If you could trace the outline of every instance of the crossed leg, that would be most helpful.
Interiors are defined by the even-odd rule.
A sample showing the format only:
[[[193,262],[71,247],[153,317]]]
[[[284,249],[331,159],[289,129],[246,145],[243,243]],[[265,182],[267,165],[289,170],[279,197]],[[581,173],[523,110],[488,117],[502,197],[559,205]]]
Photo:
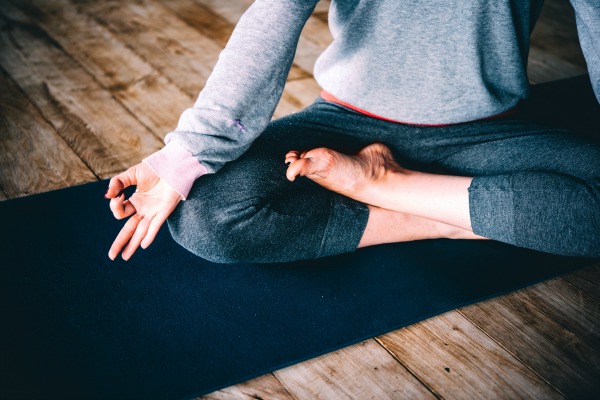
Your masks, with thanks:
[[[466,124],[455,127],[418,128],[376,120],[318,101],[307,110],[273,122],[265,132],[242,157],[228,164],[219,173],[198,179],[187,201],[180,205],[169,219],[170,232],[180,244],[201,257],[218,262],[280,262],[333,255],[376,244],[435,238],[493,239],[518,246],[565,255],[599,256],[600,240],[600,147],[559,131],[515,119]],[[283,158],[291,164],[286,171]],[[308,149],[301,152],[288,149]]]
[[[467,239],[486,239],[473,233],[470,222],[468,192],[472,178],[466,177],[438,175],[407,170],[397,163],[388,147],[380,143],[374,143],[364,148],[352,157],[326,148],[319,148],[303,152],[291,151],[286,154],[285,162],[290,164],[286,174],[287,178],[292,181],[298,176],[305,176],[328,189],[368,205],[370,212],[368,222],[358,247],[363,247],[380,244],[416,240],[440,238]]]
[[[473,124],[472,127],[481,129],[480,133],[465,130],[466,134],[457,137],[462,143],[452,143],[452,138],[440,147],[443,154],[431,164],[452,171],[452,175],[426,173],[403,168],[395,162],[390,150],[385,144],[375,143],[350,156],[325,148],[317,148],[306,152],[290,151],[285,158],[291,163],[287,172],[288,179],[294,180],[296,176],[304,176],[330,190],[374,207],[390,211],[374,215],[360,242],[360,246],[391,242],[395,232],[392,221],[397,218],[405,219],[404,227],[417,228],[417,238],[445,237],[482,238],[478,235],[537,250],[566,255],[597,257],[600,253],[600,177],[600,146],[579,139],[568,132],[534,125],[530,126],[520,120],[508,121],[499,124],[502,129],[495,132],[484,124]],[[515,125],[504,133],[504,125]],[[398,212],[406,214],[399,216],[389,212]],[[405,237],[403,231],[398,237]]]

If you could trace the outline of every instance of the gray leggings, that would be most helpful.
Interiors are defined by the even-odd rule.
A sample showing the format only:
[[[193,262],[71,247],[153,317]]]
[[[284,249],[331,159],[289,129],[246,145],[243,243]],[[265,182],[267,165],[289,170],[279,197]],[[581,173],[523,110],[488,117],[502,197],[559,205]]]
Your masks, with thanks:
[[[301,112],[273,121],[243,156],[227,165],[216,174],[203,176],[195,184],[187,200],[181,203],[168,221],[172,235],[177,242],[200,257],[217,262],[280,262],[321,257],[355,250],[367,223],[369,211],[366,205],[325,189],[303,177],[291,183],[285,177],[284,155],[287,151],[326,147],[350,154],[373,142],[383,142],[391,148],[397,161],[405,167],[430,172],[475,177],[469,189],[470,216],[474,233],[488,238],[518,246],[556,254],[595,257],[600,256],[600,146],[576,137],[566,130],[545,127],[516,116],[443,127],[420,127],[388,122],[368,117],[341,106],[320,99]]]

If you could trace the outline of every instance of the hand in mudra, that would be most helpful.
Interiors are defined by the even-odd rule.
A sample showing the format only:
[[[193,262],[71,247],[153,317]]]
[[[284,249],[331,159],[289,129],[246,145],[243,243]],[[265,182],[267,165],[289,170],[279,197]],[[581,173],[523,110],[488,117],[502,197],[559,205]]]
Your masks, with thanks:
[[[181,200],[181,195],[163,180],[145,163],[140,163],[130,168],[126,171],[112,178],[109,183],[109,187],[105,197],[111,199],[110,208],[115,218],[120,219],[130,217],[123,227],[113,243],[108,254],[110,259],[114,260],[121,251],[123,260],[128,260],[140,246],[145,249],[152,243],[162,225]],[[126,199],[124,194],[120,194],[124,189],[135,184],[138,188],[133,195]]]

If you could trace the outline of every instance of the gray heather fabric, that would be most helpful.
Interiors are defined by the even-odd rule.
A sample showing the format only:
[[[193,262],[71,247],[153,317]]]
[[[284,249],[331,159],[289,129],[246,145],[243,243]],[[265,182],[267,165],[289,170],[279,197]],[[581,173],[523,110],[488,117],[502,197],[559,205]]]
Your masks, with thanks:
[[[301,150],[325,146],[351,155],[374,140],[388,144],[400,164],[409,168],[460,175],[476,175],[469,189],[471,220],[474,232],[489,238],[519,246],[557,254],[600,257],[600,146],[577,138],[568,131],[546,127],[517,116],[441,127],[420,127],[384,121],[366,116],[333,103],[318,101],[302,112],[273,121],[245,154],[227,165],[217,174],[206,175],[196,181],[187,200],[179,205],[168,221],[173,238],[184,247],[203,258],[217,262],[277,262],[321,257],[355,250],[367,223],[369,212],[366,205],[325,189],[303,176],[290,183],[285,176],[284,156],[289,149]]]
[[[526,67],[530,33],[541,8],[542,0],[509,0],[497,1],[475,0],[331,0],[330,27],[334,40],[317,61],[314,73],[320,85],[338,98],[373,113],[390,119],[419,124],[443,124],[469,121],[497,114],[513,107],[528,94]],[[194,106],[183,113],[175,132],[168,133],[165,141],[176,140],[213,173],[244,153],[269,122],[283,89],[293,58],[299,35],[318,0],[256,0],[239,22],[228,44]],[[596,93],[600,99],[600,0],[571,0],[576,9],[579,33]]]

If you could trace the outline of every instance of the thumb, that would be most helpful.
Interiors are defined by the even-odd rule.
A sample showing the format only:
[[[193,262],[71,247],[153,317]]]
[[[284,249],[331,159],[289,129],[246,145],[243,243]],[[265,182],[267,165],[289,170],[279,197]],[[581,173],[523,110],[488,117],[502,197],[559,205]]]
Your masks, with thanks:
[[[118,197],[123,190],[128,187],[133,185],[137,185],[137,178],[136,174],[137,170],[139,164],[138,164],[117,175],[110,180],[108,189],[105,195],[106,198],[114,198]]]

